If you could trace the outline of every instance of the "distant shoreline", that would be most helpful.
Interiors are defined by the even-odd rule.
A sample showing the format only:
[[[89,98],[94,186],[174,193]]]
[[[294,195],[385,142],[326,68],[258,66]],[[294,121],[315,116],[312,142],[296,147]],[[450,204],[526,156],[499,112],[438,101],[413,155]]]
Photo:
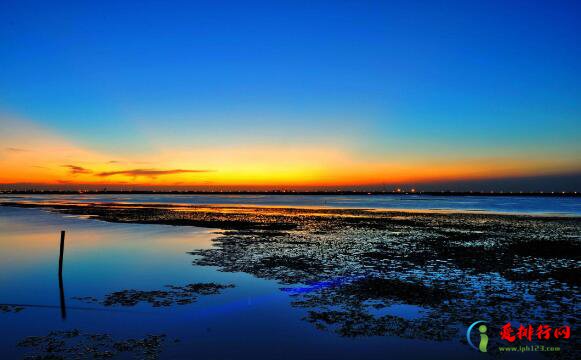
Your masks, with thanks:
[[[83,190],[79,190],[75,191],[71,190],[62,191],[52,190],[0,190],[0,195],[76,195],[80,194],[87,195],[117,195],[121,194],[128,195],[134,194],[141,195],[292,195],[309,195],[320,196],[339,195],[343,196],[356,195],[403,195],[412,196],[416,195],[439,196],[485,196],[540,197],[581,197],[581,192],[491,192],[469,191],[366,191],[261,191],[148,191],[144,190],[128,191],[113,190],[109,191]]]
[[[173,211],[177,210],[194,210],[200,212],[228,210],[228,212],[244,212],[248,210],[261,212],[266,211],[290,211],[323,212],[336,215],[373,214],[390,214],[394,216],[411,215],[438,216],[445,215],[462,216],[503,217],[548,219],[581,219],[581,215],[572,213],[544,212],[508,212],[489,210],[459,209],[403,208],[344,207],[333,207],[309,205],[236,204],[186,204],[142,203],[104,202],[84,203],[63,201],[55,203],[20,201],[10,202],[0,201],[0,207],[31,208],[41,208],[52,209],[58,212],[80,215],[76,211],[81,211],[81,215],[88,215],[93,216],[89,209],[98,209],[110,211],[117,209],[123,209],[127,211],[150,210],[154,211],[159,210]],[[103,221],[117,222],[119,221],[109,219]],[[184,225],[172,223],[169,225]]]
[[[349,218],[352,225],[367,217],[373,218],[409,216],[417,216],[431,218],[449,217],[488,218],[523,219],[581,221],[581,216],[576,214],[509,212],[480,210],[446,209],[367,208],[362,206],[355,208],[295,205],[260,205],[214,204],[174,204],[152,203],[90,203],[68,202],[66,200],[54,203],[19,201],[12,202],[0,201],[0,207],[49,209],[64,214],[89,216],[102,221],[128,223],[152,223],[179,226],[193,226],[224,229],[234,229],[239,230],[248,228],[246,217],[253,217],[259,214],[263,216],[275,218],[280,215],[284,217],[301,213],[305,216],[313,216],[318,217],[322,214],[332,217]],[[260,229],[265,227],[261,219],[252,225]],[[185,220],[183,216],[197,218]],[[279,225],[273,225],[278,230]]]

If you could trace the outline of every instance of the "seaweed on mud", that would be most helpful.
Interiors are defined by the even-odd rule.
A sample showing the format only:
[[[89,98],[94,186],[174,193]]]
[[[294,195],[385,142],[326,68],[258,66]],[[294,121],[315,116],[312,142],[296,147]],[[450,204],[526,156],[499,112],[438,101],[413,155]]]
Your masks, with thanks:
[[[534,241],[515,241],[508,245],[507,250],[508,252],[524,256],[533,256],[543,258],[569,258],[581,260],[581,247],[577,241],[565,240],[561,239],[557,240],[541,239]]]
[[[285,285],[294,306],[306,310],[305,320],[317,327],[346,337],[387,335],[430,340],[461,339],[466,326],[479,319],[489,319],[492,326],[512,320],[530,323],[577,324],[578,316],[581,218],[537,217],[475,213],[433,213],[332,209],[242,208],[224,206],[192,206],[173,209],[168,207],[103,205],[83,206],[67,205],[54,210],[73,214],[90,215],[105,221],[205,226],[226,230],[214,240],[214,248],[193,251],[195,265],[217,266],[222,271],[250,273],[260,278],[276,280]],[[421,317],[411,319],[391,310],[397,303],[422,307]],[[578,349],[576,340],[562,346]]]
[[[554,279],[561,283],[565,283],[570,285],[579,287],[581,284],[581,268],[577,267],[572,268],[557,268],[553,270],[544,272],[536,271],[520,272],[508,271],[502,274],[508,279],[518,281],[528,281],[541,280],[546,281],[550,279]]]
[[[338,334],[344,337],[377,336],[396,336],[404,338],[413,339],[448,340],[456,334],[455,330],[440,323],[436,323],[429,319],[424,319],[416,321],[412,321],[393,315],[374,316],[368,312],[360,311],[357,309],[343,309],[337,310],[309,311],[305,319],[314,325],[318,330],[327,330],[331,329]]]
[[[78,296],[74,296],[76,297],[71,297],[71,299],[87,303],[98,304],[100,303],[99,299],[95,298],[97,297],[87,296],[80,297]]]
[[[581,286],[581,268],[577,267],[575,268],[559,268],[552,271],[548,273],[548,277],[564,283],[568,283],[575,286]]]
[[[355,298],[359,301],[388,299],[393,300],[398,300],[407,304],[422,305],[436,304],[441,302],[454,296],[448,289],[429,287],[419,283],[413,283],[407,282],[397,279],[387,279],[375,277],[367,277],[352,282],[338,288],[338,292]]]
[[[162,349],[166,336],[164,335],[149,335],[140,339],[134,339],[116,340],[111,335],[105,334],[86,334],[76,329],[65,331],[53,331],[45,336],[31,336],[24,339],[18,343],[19,347],[29,348],[34,351],[25,355],[25,359],[84,359],[88,358],[99,359],[107,359],[123,353],[129,354],[142,359],[158,359]]]
[[[0,313],[18,313],[25,309],[24,308],[23,306],[13,305],[0,304]]]
[[[273,256],[263,257],[260,261],[261,265],[270,268],[274,268],[281,267],[286,270],[297,271],[301,271],[307,273],[316,273],[320,272],[323,268],[322,264],[319,263],[310,258],[299,256],[285,256],[271,255]]]
[[[224,285],[212,283],[196,283],[183,286],[167,285],[164,287],[168,290],[155,290],[147,291],[130,289],[119,291],[106,295],[103,301],[99,301],[93,297],[75,297],[76,300],[92,303],[99,303],[105,306],[113,306],[118,305],[127,307],[136,305],[141,302],[145,302],[150,304],[154,307],[163,307],[175,305],[184,305],[196,302],[199,295],[212,295],[219,294],[223,289],[235,287],[232,284]]]
[[[234,230],[215,239],[215,248],[196,251],[196,264],[218,266],[225,271],[244,271],[260,277],[277,280],[284,284],[306,284],[302,292],[286,288],[293,299],[292,306],[307,309],[306,320],[315,326],[347,337],[388,335],[433,340],[460,338],[464,327],[475,321],[475,316],[494,320],[500,324],[508,319],[519,319],[525,322],[546,322],[575,324],[578,320],[575,305],[578,301],[579,240],[576,236],[581,228],[579,219],[549,219],[515,216],[450,214],[446,216],[431,214],[397,214],[409,217],[414,221],[386,221],[384,227],[362,216],[358,227],[353,227],[354,219],[344,222],[336,215],[332,220],[325,218],[302,218],[296,229],[276,238],[254,233],[250,236]],[[404,303],[424,307],[426,312],[419,319],[406,319],[394,314],[377,312],[377,308],[388,309],[391,305]],[[533,249],[552,248],[542,255]],[[525,279],[516,277],[526,273],[535,275]],[[350,277],[352,281],[333,281]]]

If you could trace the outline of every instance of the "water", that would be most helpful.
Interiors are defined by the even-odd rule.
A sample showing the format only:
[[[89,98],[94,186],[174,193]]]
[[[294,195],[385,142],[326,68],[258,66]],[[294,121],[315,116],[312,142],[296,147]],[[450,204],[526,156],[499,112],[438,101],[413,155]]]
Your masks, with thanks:
[[[20,312],[0,313],[0,349],[4,359],[20,358],[29,351],[15,346],[23,337],[34,335],[46,335],[49,331],[77,329],[89,333],[107,333],[119,338],[142,337],[148,334],[167,334],[168,338],[161,358],[184,359],[339,359],[424,358],[461,359],[475,355],[469,347],[456,341],[433,342],[404,339],[392,336],[345,338],[333,333],[320,331],[301,319],[306,315],[304,310],[291,306],[289,297],[276,282],[256,278],[248,274],[219,272],[213,267],[192,266],[192,256],[185,252],[210,247],[215,231],[192,227],[175,227],[163,225],[115,224],[52,213],[37,209],[0,207],[0,304],[29,304]],[[165,284],[182,285],[198,282],[211,282],[236,285],[216,295],[200,296],[197,302],[187,305],[155,308],[143,303],[133,307],[104,307],[98,304],[87,304],[70,298],[86,296],[102,297],[111,292],[127,289],[153,290],[162,289]],[[60,229],[67,229],[64,268],[64,288],[67,311],[67,319],[62,319],[59,306],[59,290],[57,278],[57,264],[59,233]],[[420,317],[422,310],[403,304],[383,310],[406,317]],[[132,201],[176,201],[172,196],[148,197],[100,196],[100,199]],[[252,197],[248,200],[264,204],[268,201],[313,201],[306,198]],[[208,197],[177,197],[182,201],[205,201]],[[356,201],[351,198],[329,197],[335,201]],[[232,197],[212,197],[227,201]],[[77,197],[87,201],[94,198]]]
[[[542,215],[556,215],[581,216],[581,198],[573,197],[495,196],[446,196],[424,195],[301,195],[201,195],[171,194],[131,194],[111,195],[107,194],[87,195],[0,195],[0,201],[56,202],[61,201],[92,202],[149,203],[172,204],[223,204],[269,206],[295,206],[299,207],[312,206],[321,206],[339,208],[364,208],[387,209],[423,210],[441,210],[510,213]]]

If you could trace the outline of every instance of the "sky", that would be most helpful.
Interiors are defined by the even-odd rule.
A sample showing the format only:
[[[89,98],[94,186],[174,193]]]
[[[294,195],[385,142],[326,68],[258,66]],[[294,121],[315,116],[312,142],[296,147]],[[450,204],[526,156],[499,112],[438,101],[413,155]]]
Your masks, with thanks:
[[[0,8],[0,184],[140,186],[164,187],[281,189],[311,187],[372,188],[398,186],[438,188],[438,184],[500,186],[506,178],[514,189],[550,190],[566,178],[566,187],[553,190],[581,190],[581,22],[581,4],[577,1],[207,1],[52,1],[2,0]],[[535,179],[533,189],[528,181],[517,179]]]

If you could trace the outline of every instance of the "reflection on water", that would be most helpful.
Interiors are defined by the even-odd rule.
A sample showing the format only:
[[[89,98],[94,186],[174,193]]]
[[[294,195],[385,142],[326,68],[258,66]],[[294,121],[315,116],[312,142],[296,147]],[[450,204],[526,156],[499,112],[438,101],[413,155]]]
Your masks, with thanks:
[[[63,274],[59,272],[59,276],[58,280],[59,284],[59,297],[60,303],[61,317],[64,321],[66,318],[66,301],[64,287],[64,283],[62,275]]]
[[[465,358],[473,354],[471,349],[455,341],[425,342],[393,336],[381,336],[346,339],[331,332],[322,332],[301,319],[309,316],[309,311],[290,303],[297,300],[281,289],[276,281],[256,278],[243,272],[223,272],[212,266],[192,266],[192,256],[186,252],[211,249],[213,237],[220,236],[213,231],[192,227],[176,227],[164,225],[116,224],[51,213],[36,209],[0,207],[0,305],[1,348],[4,359],[19,358],[31,351],[30,347],[15,346],[28,336],[44,336],[61,337],[78,328],[80,332],[71,341],[85,342],[98,335],[122,342],[128,339],[147,340],[148,334],[166,335],[168,339],[179,339],[180,342],[166,341],[161,345],[162,358],[256,359],[313,358],[341,359],[362,358],[382,358],[389,354],[394,358],[410,358],[409,347],[414,348],[413,356],[419,358],[440,354],[446,358]],[[177,306],[153,307],[147,302],[139,302],[131,307],[107,307],[98,302],[111,294],[128,289],[143,291],[157,291],[169,284],[197,284],[202,283],[229,284],[236,286],[211,294],[197,297],[195,302]],[[58,274],[59,231],[67,230],[63,278],[67,312],[65,320],[61,319]],[[384,314],[393,316],[405,313],[414,318],[423,311],[394,304]],[[39,338],[39,346],[43,347],[50,338]],[[86,303],[89,297],[97,299],[97,303]],[[65,348],[77,346],[66,341]]]
[[[564,214],[581,216],[581,201],[574,197],[496,196],[446,196],[424,195],[328,195],[225,195],[175,194],[125,194],[31,195],[0,195],[0,202],[5,201],[55,202],[104,203],[155,204],[203,205],[210,204],[264,206],[305,207],[358,208],[385,209],[481,211],[508,213],[548,214]]]

